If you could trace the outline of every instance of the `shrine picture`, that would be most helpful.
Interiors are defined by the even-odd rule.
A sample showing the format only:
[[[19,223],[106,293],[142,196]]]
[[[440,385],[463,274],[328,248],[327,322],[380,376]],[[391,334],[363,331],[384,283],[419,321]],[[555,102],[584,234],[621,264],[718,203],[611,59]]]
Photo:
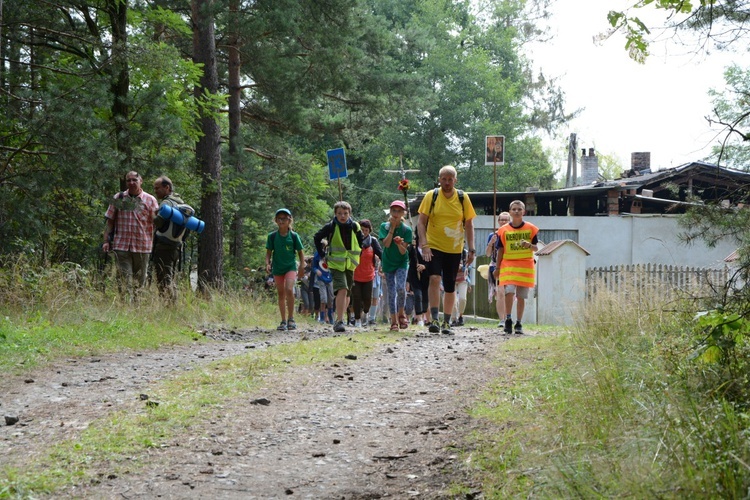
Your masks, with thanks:
[[[486,136],[486,150],[485,165],[489,165],[504,164],[504,136]]]

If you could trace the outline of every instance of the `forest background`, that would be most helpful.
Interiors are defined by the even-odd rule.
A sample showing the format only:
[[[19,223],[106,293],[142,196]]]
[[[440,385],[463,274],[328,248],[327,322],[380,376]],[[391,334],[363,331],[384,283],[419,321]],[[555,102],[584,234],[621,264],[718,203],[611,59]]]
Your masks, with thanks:
[[[265,235],[273,228],[272,213],[283,205],[295,214],[295,226],[310,245],[310,235],[331,216],[331,205],[340,198],[338,184],[328,182],[325,151],[344,147],[350,175],[342,181],[342,197],[353,205],[354,216],[379,221],[391,200],[404,194],[397,189],[400,176],[383,170],[410,169],[411,195],[432,188],[440,165],[458,165],[461,189],[483,191],[554,187],[555,173],[540,136],[557,131],[577,112],[565,110],[564,92],[544,73],[535,73],[523,50],[526,44],[547,40],[544,25],[550,1],[350,0],[192,0],[39,0],[0,2],[0,86],[3,102],[0,127],[0,256],[32,255],[39,264],[70,262],[89,267],[99,262],[104,211],[126,172],[136,170],[143,176],[147,192],[151,181],[163,173],[171,177],[183,198],[196,207],[207,228],[189,243],[203,286],[239,285],[262,260]],[[500,134],[506,136],[506,165],[494,186],[493,167],[483,165],[484,136]],[[627,32],[632,49],[647,50],[637,19],[624,13],[610,19],[614,28]]]

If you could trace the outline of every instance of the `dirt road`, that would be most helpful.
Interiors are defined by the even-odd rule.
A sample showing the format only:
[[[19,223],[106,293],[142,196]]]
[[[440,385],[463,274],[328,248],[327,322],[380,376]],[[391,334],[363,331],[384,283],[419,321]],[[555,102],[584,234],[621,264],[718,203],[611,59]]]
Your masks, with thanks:
[[[284,497],[361,499],[370,498],[448,497],[451,482],[468,483],[464,436],[480,423],[467,416],[467,411],[489,381],[501,376],[506,368],[492,363],[500,343],[521,338],[500,335],[496,327],[466,327],[455,329],[455,335],[429,334],[412,326],[413,336],[394,336],[394,342],[357,359],[292,369],[281,375],[268,378],[256,392],[227,403],[210,419],[141,458],[148,465],[119,476],[102,467],[99,481],[55,493],[54,497],[119,498],[280,498]],[[0,381],[0,412],[20,418],[18,423],[0,427],[0,456],[5,463],[18,464],[46,451],[49,444],[74,437],[92,421],[114,411],[136,408],[155,383],[221,358],[244,354],[249,349],[262,349],[275,343],[299,341],[299,333],[281,334],[256,329],[243,331],[206,331],[212,342],[142,353],[131,352],[83,359],[69,359],[22,377],[6,377]],[[329,328],[309,327],[307,337],[333,335]],[[481,496],[480,487],[472,486],[475,498]],[[345,334],[357,338],[352,329]]]

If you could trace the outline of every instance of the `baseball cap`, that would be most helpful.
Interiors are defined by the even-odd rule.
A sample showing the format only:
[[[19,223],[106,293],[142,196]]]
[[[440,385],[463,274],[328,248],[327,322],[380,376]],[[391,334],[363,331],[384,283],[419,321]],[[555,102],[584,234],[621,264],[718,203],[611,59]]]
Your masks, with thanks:
[[[394,200],[390,205],[390,207],[398,207],[404,210],[406,210],[406,206],[404,201],[398,200]]]
[[[275,214],[275,217],[279,215],[280,214],[286,214],[291,217],[292,215],[292,214],[289,209],[284,208],[280,208],[282,209],[278,209]]]

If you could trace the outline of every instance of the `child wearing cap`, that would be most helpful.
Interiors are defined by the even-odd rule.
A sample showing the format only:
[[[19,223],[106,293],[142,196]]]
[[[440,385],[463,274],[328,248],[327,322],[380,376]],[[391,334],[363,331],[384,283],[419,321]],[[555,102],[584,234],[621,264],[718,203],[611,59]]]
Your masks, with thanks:
[[[278,305],[282,321],[276,330],[283,331],[296,329],[294,318],[295,301],[294,290],[298,274],[302,276],[304,272],[305,262],[302,243],[298,234],[291,229],[293,220],[291,212],[284,207],[276,211],[274,220],[278,229],[268,234],[266,245],[266,272],[272,273],[278,296]],[[299,258],[299,265],[295,258]]]
[[[405,201],[395,200],[390,204],[390,216],[388,221],[381,224],[379,234],[383,246],[382,267],[386,281],[391,325],[390,330],[395,331],[406,328],[410,325],[405,312],[406,287],[405,289],[409,259],[408,246],[412,241],[413,235],[412,228],[405,224],[404,217],[406,210]]]

